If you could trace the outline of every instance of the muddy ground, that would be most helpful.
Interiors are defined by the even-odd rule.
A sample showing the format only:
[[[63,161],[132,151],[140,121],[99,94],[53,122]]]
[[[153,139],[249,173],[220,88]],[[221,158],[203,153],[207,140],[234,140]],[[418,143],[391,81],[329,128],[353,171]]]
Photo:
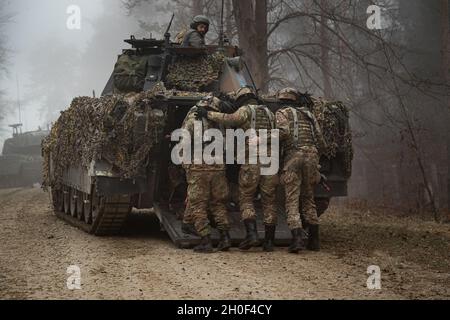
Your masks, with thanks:
[[[318,253],[305,252],[299,255],[289,255],[283,247],[271,255],[258,251],[243,253],[237,250],[204,256],[176,248],[161,230],[155,216],[132,215],[126,229],[126,237],[95,238],[57,219],[50,208],[48,195],[38,189],[0,190],[0,298],[7,299],[296,299],[450,299],[450,225],[424,221],[418,218],[395,216],[362,206],[334,205],[322,220],[322,251]],[[367,267],[375,264],[381,268],[381,290],[368,290],[367,285]],[[67,268],[72,265],[80,266],[81,273],[81,290],[68,290],[67,285]]]

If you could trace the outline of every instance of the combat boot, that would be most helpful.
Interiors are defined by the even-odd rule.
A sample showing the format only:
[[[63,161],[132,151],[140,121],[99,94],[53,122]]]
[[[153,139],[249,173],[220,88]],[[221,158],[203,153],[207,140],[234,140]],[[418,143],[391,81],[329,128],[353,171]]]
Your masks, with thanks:
[[[296,254],[305,249],[305,247],[303,237],[304,232],[303,229],[299,228],[291,231],[292,233],[293,238],[292,243],[288,249],[289,253],[294,253]]]
[[[266,252],[273,252],[274,250],[274,246],[275,236],[276,226],[268,225],[266,225],[265,228],[265,240],[263,246],[263,250]]]
[[[224,251],[222,252],[228,251],[231,247],[231,240],[229,232],[227,231],[220,230],[220,241],[217,248],[218,251]]]
[[[194,252],[199,253],[213,253],[213,248],[211,240],[210,235],[206,235],[208,236],[202,237],[200,244],[194,248]]]
[[[197,232],[194,225],[192,224],[184,223],[183,221],[181,229],[183,233],[189,235],[198,236]]]
[[[319,230],[319,225],[309,225],[309,231],[308,240],[307,249],[311,251],[320,251],[320,247]]]
[[[254,219],[248,219],[243,221],[246,229],[247,236],[246,234],[246,239],[239,245],[239,249],[244,250],[248,250],[252,248],[252,247],[256,247],[259,246],[259,242],[257,230],[256,220]]]

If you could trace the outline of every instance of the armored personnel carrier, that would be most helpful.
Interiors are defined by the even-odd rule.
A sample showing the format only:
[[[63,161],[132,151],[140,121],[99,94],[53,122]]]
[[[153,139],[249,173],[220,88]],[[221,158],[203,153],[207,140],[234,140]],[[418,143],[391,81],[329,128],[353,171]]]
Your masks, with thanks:
[[[101,98],[76,98],[69,109],[63,113],[43,145],[45,175],[44,180],[46,187],[51,188],[54,208],[58,216],[92,234],[100,236],[119,234],[133,208],[138,209],[153,208],[162,225],[176,245],[184,248],[194,246],[198,240],[181,232],[181,219],[184,209],[187,187],[182,168],[174,165],[171,160],[171,151],[174,146],[170,138],[171,133],[180,127],[189,110],[201,99],[209,94],[229,93],[245,86],[254,86],[251,76],[239,49],[231,46],[224,47],[186,48],[170,41],[170,35],[166,34],[164,40],[131,38],[124,41],[131,46],[120,55]],[[345,196],[348,173],[344,173],[338,153],[334,158],[324,159],[324,172],[329,178],[328,183],[330,188],[318,187],[317,196],[320,212],[324,213],[331,197]],[[233,243],[239,243],[246,235],[241,225],[237,206],[230,202],[231,219],[233,224],[231,235]],[[289,243],[291,236],[286,225],[282,224],[277,233],[278,244],[283,245]],[[237,185],[238,166],[228,166],[228,176],[231,184]],[[341,119],[344,134],[348,134],[348,118]],[[266,101],[274,109],[278,108],[276,101]]]
[[[13,136],[4,142],[2,154],[0,157],[0,188],[29,187],[36,183],[42,183],[42,169],[43,159],[41,155],[41,141],[47,136],[49,132],[44,130],[39,130],[31,132],[21,133],[22,124],[16,124],[10,126],[13,130]]]

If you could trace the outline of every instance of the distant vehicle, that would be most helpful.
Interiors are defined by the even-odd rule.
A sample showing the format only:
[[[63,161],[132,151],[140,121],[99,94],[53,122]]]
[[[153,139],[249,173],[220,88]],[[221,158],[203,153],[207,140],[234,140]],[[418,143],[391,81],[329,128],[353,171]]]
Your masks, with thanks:
[[[40,129],[36,131],[21,133],[22,124],[9,125],[13,130],[13,134],[12,138],[7,139],[4,143],[2,154],[0,157],[0,188],[30,187],[37,183],[42,183],[42,169],[43,159],[41,153],[41,141],[48,135],[49,131]]]

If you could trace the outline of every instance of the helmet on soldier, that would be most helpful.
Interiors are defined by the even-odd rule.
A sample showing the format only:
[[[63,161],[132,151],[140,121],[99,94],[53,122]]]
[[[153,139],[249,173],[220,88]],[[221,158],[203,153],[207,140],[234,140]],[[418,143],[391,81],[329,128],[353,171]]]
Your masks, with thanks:
[[[208,26],[210,25],[210,21],[209,18],[203,15],[199,15],[195,17],[194,16],[193,23],[196,24],[204,24]]]
[[[241,88],[235,92],[234,97],[235,103],[240,106],[241,106],[246,102],[250,100],[253,100],[258,101],[257,95],[254,89],[250,87],[246,86]]]
[[[313,109],[314,105],[314,101],[312,100],[312,96],[307,92],[303,93],[300,93],[299,96],[299,100],[298,100],[300,107],[306,107],[310,109]]]
[[[296,89],[292,88],[284,88],[279,91],[277,95],[278,100],[285,101],[295,102],[299,102],[300,94]]]
[[[205,16],[201,15],[197,15],[199,16],[194,17],[193,21],[190,27],[203,35],[205,35],[208,33],[210,24],[210,20]]]

